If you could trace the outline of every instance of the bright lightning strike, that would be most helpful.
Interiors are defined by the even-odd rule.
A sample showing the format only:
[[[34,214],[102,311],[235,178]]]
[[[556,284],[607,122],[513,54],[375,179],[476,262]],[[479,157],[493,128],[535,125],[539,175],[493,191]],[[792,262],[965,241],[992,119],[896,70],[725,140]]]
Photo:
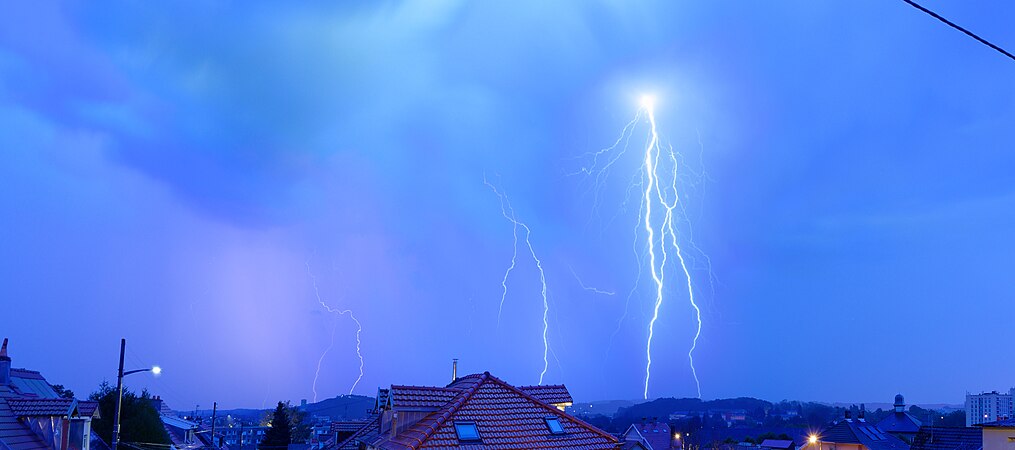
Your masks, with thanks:
[[[655,326],[660,317],[660,310],[667,296],[667,269],[672,255],[679,264],[680,273],[685,279],[688,298],[695,315],[697,326],[688,357],[698,396],[701,396],[700,384],[694,364],[694,354],[702,328],[701,311],[696,301],[692,278],[685,251],[681,246],[680,240],[687,240],[692,250],[701,253],[690,238],[678,239],[677,215],[687,215],[678,192],[679,175],[678,170],[680,165],[676,153],[671,146],[662,144],[655,115],[656,97],[652,95],[644,95],[639,99],[640,107],[633,121],[627,124],[614,146],[586,155],[591,158],[590,167],[582,168],[581,172],[594,176],[592,190],[600,191],[610,169],[628,150],[628,143],[634,127],[644,116],[650,130],[641,160],[641,181],[630,186],[628,196],[634,186],[640,187],[641,202],[636,229],[635,246],[639,241],[637,228],[643,228],[646,239],[649,270],[653,283],[653,294],[652,315],[648,325],[648,337],[645,350],[646,362],[643,396],[648,400],[653,359],[652,346],[655,336]],[[592,205],[594,210],[599,207],[599,199],[597,194]],[[614,334],[618,333],[627,311],[627,307]],[[639,257],[639,279],[641,275],[641,258]],[[637,289],[637,283],[631,293]]]
[[[357,325],[356,338],[356,352],[359,362],[359,374],[350,388],[349,393],[351,395],[363,377],[364,373],[364,359],[361,350],[361,338],[362,326],[359,320],[355,316],[351,309],[341,309],[333,308],[323,301],[321,297],[318,285],[316,281],[316,277],[312,272],[308,260],[306,264],[308,275],[311,279],[317,301],[328,313],[337,314],[341,316],[347,316]],[[321,363],[326,355],[334,345],[334,337],[335,329],[333,329],[331,345],[326,349],[319,359],[312,388],[315,402],[317,397],[316,385],[320,374]]]
[[[548,341],[548,331],[549,303],[547,297],[547,289],[542,262],[538,257],[531,243],[531,230],[526,224],[518,220],[508,198],[484,177],[484,184],[490,188],[499,198],[503,217],[512,223],[514,232],[514,243],[511,263],[505,272],[502,282],[503,292],[498,315],[498,325],[500,321],[500,315],[508,291],[507,282],[510,274],[516,266],[518,238],[518,227],[522,228],[525,233],[524,241],[538,270],[540,277],[543,312],[542,318],[543,324],[542,339],[544,344],[543,357],[544,365],[537,384],[541,385],[548,370],[550,347]]]

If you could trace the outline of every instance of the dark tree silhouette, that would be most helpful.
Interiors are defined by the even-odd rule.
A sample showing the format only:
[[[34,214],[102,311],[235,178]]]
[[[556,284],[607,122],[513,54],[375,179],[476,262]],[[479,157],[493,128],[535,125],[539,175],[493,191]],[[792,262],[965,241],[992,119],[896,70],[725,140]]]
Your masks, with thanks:
[[[264,438],[258,446],[259,450],[283,450],[288,448],[288,445],[292,442],[291,423],[288,408],[281,400],[277,405],[272,417],[271,426],[267,431]]]
[[[121,423],[120,441],[124,443],[171,444],[171,441],[164,427],[159,414],[151,401],[151,397],[147,390],[143,390],[140,396],[124,387],[121,408]],[[116,393],[115,387],[104,381],[97,390],[90,395],[88,399],[99,402],[100,418],[92,421],[92,428],[105,442],[110,443],[115,415]]]

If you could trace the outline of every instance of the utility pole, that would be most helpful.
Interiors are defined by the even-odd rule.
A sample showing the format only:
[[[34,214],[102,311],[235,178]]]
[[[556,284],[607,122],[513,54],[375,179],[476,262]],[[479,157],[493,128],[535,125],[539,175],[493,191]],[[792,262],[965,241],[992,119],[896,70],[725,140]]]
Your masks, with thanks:
[[[114,426],[112,434],[112,441],[111,450],[118,450],[119,437],[120,431],[120,413],[122,398],[122,381],[124,374],[124,369],[125,338],[122,338],[120,347],[119,362],[117,380],[117,398],[114,416]]]
[[[218,448],[216,441],[215,434],[216,419],[217,407],[217,402],[213,402],[213,409],[211,423],[211,441],[213,447]]]

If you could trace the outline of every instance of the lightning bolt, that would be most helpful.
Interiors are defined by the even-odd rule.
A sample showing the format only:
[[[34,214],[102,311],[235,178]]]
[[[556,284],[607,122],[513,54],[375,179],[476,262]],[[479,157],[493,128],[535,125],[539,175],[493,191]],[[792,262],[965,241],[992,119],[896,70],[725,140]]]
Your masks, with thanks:
[[[538,385],[542,385],[548,369],[550,347],[548,342],[549,314],[549,303],[547,297],[547,287],[542,262],[538,257],[531,242],[531,229],[524,223],[517,219],[509,199],[484,177],[484,184],[490,188],[499,198],[503,217],[512,223],[514,232],[514,247],[511,263],[505,272],[502,282],[503,292],[500,305],[501,311],[507,294],[507,281],[511,272],[516,266],[518,238],[517,230],[520,226],[524,231],[524,240],[530,255],[535,263],[539,273],[543,306],[542,320],[543,324],[542,336],[543,344],[543,359],[544,365],[539,377]],[[500,309],[498,315],[498,324],[500,320]]]
[[[659,316],[659,311],[664,299],[665,269],[668,257],[665,241],[667,233],[685,278],[689,301],[696,313],[697,328],[688,357],[698,396],[700,398],[700,381],[697,376],[693,356],[701,330],[701,319],[700,309],[695,300],[691,276],[673,225],[674,217],[673,212],[679,201],[677,182],[678,161],[672,147],[668,147],[668,154],[672,167],[670,185],[664,190],[659,173],[659,158],[662,153],[652,99],[643,99],[643,108],[646,110],[651,129],[649,142],[646,148],[644,164],[647,183],[644,192],[646,198],[650,197],[654,188],[656,198],[659,204],[665,211],[661,228],[661,234],[659,247],[662,257],[658,270],[656,268],[654,229],[651,222],[652,201],[647,201],[645,205],[644,225],[648,236],[651,275],[656,285],[656,299],[649,325],[649,335],[646,347],[647,362],[644,389],[644,398],[648,399],[651,374],[652,356],[651,348],[654,335],[654,326]]]
[[[308,260],[306,263],[307,273],[311,280],[317,301],[328,313],[337,314],[340,316],[347,316],[355,323],[357,328],[356,335],[356,352],[359,362],[359,374],[350,388],[349,393],[351,395],[363,377],[364,373],[364,359],[361,350],[361,337],[362,327],[361,323],[355,316],[351,309],[344,309],[333,308],[323,301],[319,289],[315,276],[312,272]],[[334,337],[335,329],[333,329],[331,345],[327,348],[319,359],[313,384],[313,388],[315,403],[317,398],[316,385],[319,377],[321,364],[325,356],[331,349],[334,344]]]
[[[648,336],[645,349],[646,361],[643,395],[648,400],[653,360],[652,346],[655,336],[655,326],[660,317],[661,308],[667,297],[667,281],[668,265],[675,259],[685,281],[688,298],[695,315],[696,329],[688,354],[688,360],[695,383],[697,395],[701,397],[700,381],[694,363],[694,355],[702,329],[701,311],[697,302],[687,252],[681,246],[681,239],[697,254],[703,255],[707,263],[711,284],[711,261],[693,242],[688,224],[688,236],[678,240],[678,229],[675,223],[679,216],[687,217],[687,212],[681,200],[678,188],[680,163],[672,146],[663,144],[658,129],[652,96],[645,96],[635,118],[625,126],[619,139],[611,146],[601,150],[583,155],[591,160],[588,166],[576,172],[594,176],[590,190],[595,193],[593,200],[594,214],[599,206],[599,195],[612,167],[629,149],[629,143],[635,127],[643,118],[649,124],[649,132],[642,156],[640,181],[630,183],[624,201],[624,205],[618,213],[623,212],[634,188],[639,186],[641,199],[635,231],[634,250],[639,263],[638,279],[628,295],[624,311],[611,337],[607,352],[627,315],[631,298],[637,290],[642,273],[642,253],[638,252],[639,227],[646,236],[647,261],[654,288],[653,293],[652,314],[648,324]]]

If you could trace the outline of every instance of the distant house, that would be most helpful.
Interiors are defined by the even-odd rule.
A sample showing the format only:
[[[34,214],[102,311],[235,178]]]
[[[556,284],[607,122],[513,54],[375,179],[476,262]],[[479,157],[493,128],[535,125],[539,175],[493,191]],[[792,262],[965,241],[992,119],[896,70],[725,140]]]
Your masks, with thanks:
[[[564,411],[573,401],[564,386],[531,386],[515,387],[486,372],[459,377],[445,387],[393,385],[389,389],[379,391],[378,400],[374,413],[366,425],[343,442],[336,443],[336,449],[394,450],[439,449],[563,449],[612,450],[621,448],[617,438],[582,421]]]
[[[637,442],[647,450],[669,450],[674,448],[674,435],[669,424],[665,422],[660,422],[655,418],[649,421],[644,421],[630,425],[628,429],[621,435],[621,441],[625,443],[632,442]]]
[[[796,444],[791,440],[766,439],[758,446],[763,450],[796,450]]]
[[[910,450],[983,450],[983,430],[979,427],[955,427],[921,426],[914,438]]]
[[[875,425],[881,430],[891,434],[911,444],[922,424],[919,420],[906,411],[906,407],[904,397],[900,394],[895,396],[894,410]]]
[[[202,448],[216,448],[209,431],[202,429],[199,423],[182,418],[164,402],[160,396],[155,396],[150,401],[153,407],[159,412],[161,421],[172,443],[172,448],[179,450],[192,450]]]
[[[806,450],[909,450],[909,444],[895,436],[883,431],[873,424],[866,422],[863,407],[856,419],[852,418],[849,410],[846,411],[845,419],[813,436],[813,440],[806,445]]]
[[[97,402],[81,401],[71,398],[62,398],[38,371],[11,368],[12,361],[7,352],[8,340],[4,339],[0,352],[0,449],[7,450],[108,450],[108,446],[91,431],[91,421],[99,415]]]
[[[982,424],[982,436],[983,450],[1015,450],[1015,419],[1006,419]]]

